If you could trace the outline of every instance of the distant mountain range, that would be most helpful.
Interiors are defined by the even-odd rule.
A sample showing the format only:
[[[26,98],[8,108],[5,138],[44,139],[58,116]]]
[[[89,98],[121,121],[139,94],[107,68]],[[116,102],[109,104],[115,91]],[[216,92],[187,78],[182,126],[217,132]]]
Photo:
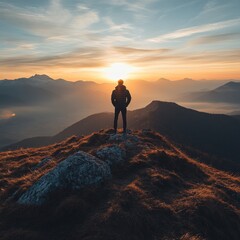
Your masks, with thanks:
[[[54,134],[75,121],[94,112],[102,111],[106,109],[110,110],[109,98],[99,84],[91,82],[85,81],[70,82],[62,79],[54,80],[46,75],[36,75],[29,78],[22,78],[14,80],[0,80],[0,146],[7,145],[25,138],[45,134]]]
[[[159,132],[173,141],[187,147],[192,147],[201,151],[223,158],[229,159],[240,162],[239,144],[240,140],[240,121],[230,116],[218,114],[211,114],[200,112],[182,107],[174,103],[168,102],[154,101],[144,108],[128,112],[128,119],[129,123],[128,127],[131,129],[144,129],[149,128]],[[112,127],[113,113],[102,113],[92,115],[74,124],[52,137],[40,137],[27,139],[4,148],[3,150],[20,148],[21,147],[38,147],[58,142],[73,135],[83,135],[88,134],[100,129]]]
[[[210,91],[206,91],[196,92],[188,94],[185,96],[185,100],[189,101],[204,102],[228,103],[235,104],[240,104],[240,83],[238,82],[233,82],[231,81],[215,89]]]
[[[3,107],[16,106],[41,105],[45,103],[53,100],[58,101],[63,98],[65,99],[69,97],[69,95],[74,96],[77,94],[80,100],[82,100],[80,97],[84,98],[84,95],[90,94],[90,98],[95,92],[102,92],[106,93],[106,89],[110,92],[117,83],[106,83],[100,84],[88,81],[82,81],[82,80],[73,82],[62,79],[57,79],[55,80],[46,75],[39,75],[37,74],[28,78],[21,78],[13,80],[0,80],[0,106]],[[194,80],[187,78],[176,81],[171,81],[167,79],[161,78],[156,81],[133,80],[125,82],[127,86],[133,94],[135,98],[135,104],[133,108],[149,101],[154,98],[160,98],[164,100],[175,100],[180,94],[196,91],[212,90],[230,81],[227,80]],[[91,102],[89,98],[89,102]]]
[[[43,135],[54,135],[74,122],[91,114],[106,111],[114,111],[110,102],[111,92],[117,83],[104,83],[100,84],[93,82],[80,80],[75,82],[67,81],[63,79],[59,79],[55,80],[46,75],[39,75],[37,74],[29,78],[21,78],[14,80],[0,80],[0,147],[8,145],[23,139]],[[218,80],[214,81],[206,80],[196,81],[188,78],[177,81],[172,81],[163,78],[152,82],[141,80],[126,81],[126,84],[131,93],[133,98],[130,109],[135,109],[145,105],[153,100],[172,101],[176,102],[180,97],[190,92],[213,90],[229,81],[227,80]],[[236,109],[230,109],[230,111],[236,111]]]

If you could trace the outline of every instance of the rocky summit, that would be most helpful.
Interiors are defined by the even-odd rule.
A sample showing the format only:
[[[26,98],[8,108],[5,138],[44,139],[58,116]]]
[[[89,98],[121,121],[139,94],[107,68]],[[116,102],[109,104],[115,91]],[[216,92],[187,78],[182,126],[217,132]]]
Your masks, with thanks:
[[[130,132],[126,135],[120,134],[115,135],[111,129],[107,129],[85,136],[73,136],[63,141],[46,147],[22,149],[0,153],[0,169],[1,173],[0,184],[0,232],[1,240],[19,239],[24,240],[56,239],[61,240],[88,240],[92,239],[109,240],[161,239],[168,240],[178,239],[182,240],[229,239],[238,240],[240,236],[240,178],[229,171],[224,171],[219,167],[215,166],[210,156],[187,150],[175,144],[160,134],[148,129],[138,130]]]

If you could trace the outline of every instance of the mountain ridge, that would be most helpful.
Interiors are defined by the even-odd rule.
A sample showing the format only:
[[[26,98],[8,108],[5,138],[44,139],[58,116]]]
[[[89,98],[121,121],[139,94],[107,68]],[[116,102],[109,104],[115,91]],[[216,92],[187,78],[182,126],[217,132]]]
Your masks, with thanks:
[[[197,92],[188,94],[182,98],[189,101],[204,102],[218,102],[235,104],[239,104],[240,103],[240,99],[239,95],[240,91],[240,83],[235,81],[229,81],[223,85],[216,88],[210,91]]]
[[[22,79],[35,79],[56,80],[62,80],[66,81],[71,82],[86,81],[84,80],[80,80],[72,81],[66,80],[62,78],[59,78],[55,79],[46,74],[42,74],[34,73],[36,74],[29,76],[31,77],[22,77],[14,79],[0,79],[0,81],[12,81]],[[176,80],[172,80],[161,77],[162,78],[159,78],[155,81],[173,81],[171,82],[180,81],[214,81],[229,82],[234,81],[232,82],[239,81],[240,81],[240,80],[236,79],[225,79],[219,80],[215,79],[211,80],[203,79],[196,79],[188,78],[188,77]],[[85,80],[87,81],[85,82],[93,82],[91,81]],[[134,79],[133,81],[135,81]]]

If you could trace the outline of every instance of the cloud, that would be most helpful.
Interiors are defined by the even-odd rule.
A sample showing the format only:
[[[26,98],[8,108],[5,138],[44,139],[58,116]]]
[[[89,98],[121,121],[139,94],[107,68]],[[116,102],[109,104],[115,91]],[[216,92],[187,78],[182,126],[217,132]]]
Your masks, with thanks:
[[[114,47],[115,50],[120,53],[125,54],[145,54],[149,53],[151,54],[156,53],[154,54],[159,53],[166,53],[172,51],[172,49],[165,48],[155,49],[141,49],[137,48],[123,47]]]
[[[27,68],[31,69],[34,68],[49,68],[53,69],[61,67],[62,69],[66,68],[73,69],[99,68],[106,67],[111,62],[118,61],[127,63],[144,68],[148,67],[179,66],[186,68],[193,65],[198,66],[205,64],[240,64],[240,49],[225,51],[190,52],[180,52],[174,49],[166,49],[162,48],[158,49],[145,49],[125,47],[102,48],[94,47],[82,48],[78,48],[70,52],[62,54],[57,54],[49,56],[44,56],[40,57],[36,54],[11,57],[0,59],[0,64],[3,70],[8,68],[9,72],[12,68],[16,69]]]
[[[40,57],[36,55],[23,55],[14,57],[10,57],[2,59],[0,59],[0,65],[3,67],[9,67],[7,68],[16,67],[29,67],[33,66],[40,67],[53,67],[76,68],[88,68],[105,66],[106,63],[105,58],[105,53],[103,50],[96,48],[82,48],[80,49],[76,49],[68,53],[49,56],[44,56]]]
[[[148,39],[148,41],[157,43],[162,42],[169,40],[177,39],[186,37],[191,36],[195,34],[207,32],[214,31],[221,29],[231,27],[240,24],[240,18],[236,18],[238,19],[235,19],[224,21],[213,23],[203,25],[180,29],[171,33],[166,34],[153,38]]]
[[[0,2],[0,20],[4,21],[25,31],[37,36],[45,37],[53,37],[66,35],[67,36],[77,35],[81,35],[82,31],[87,28],[94,23],[98,22],[99,18],[97,12],[90,10],[86,8],[82,9],[77,8],[75,14],[63,7],[60,0],[51,0],[50,5],[46,8],[35,8],[31,7],[25,8],[18,7],[13,5]]]
[[[207,53],[199,53],[192,56],[188,56],[184,59],[190,60],[189,61],[197,64],[199,63],[208,64],[220,64],[218,63],[225,64],[229,64],[227,63],[234,64],[240,64],[240,49],[236,49],[234,50],[218,51],[214,51]]]
[[[194,22],[205,19],[208,19],[208,21],[213,20],[214,21],[221,19],[222,19],[223,12],[231,11],[231,7],[232,5],[231,1],[224,1],[224,3],[220,3],[222,2],[218,0],[208,0],[204,6],[203,5],[202,11],[200,11],[198,15],[191,19],[192,23],[194,20]]]
[[[110,17],[104,17],[100,18],[98,12],[83,4],[77,4],[74,10],[70,11],[62,5],[60,0],[51,0],[49,5],[44,8],[42,7],[35,8],[31,7],[24,8],[0,2],[0,20],[8,23],[22,31],[23,32],[17,31],[15,35],[6,37],[5,43],[9,46],[11,41],[12,48],[15,49],[23,42],[37,46],[38,44],[38,49],[35,50],[42,54],[46,54],[46,48],[48,53],[59,51],[65,52],[70,50],[79,46],[91,46],[104,47],[115,44],[119,42],[130,42],[134,41],[133,28],[129,23],[116,24]],[[91,26],[95,23],[100,23],[97,29]],[[25,34],[27,32],[34,36],[29,37],[29,34]],[[30,52],[31,48],[24,48]],[[102,24],[104,22],[107,27]],[[14,42],[10,40],[14,38]]]
[[[137,12],[143,11],[145,12],[150,10],[147,7],[147,6],[152,3],[157,2],[157,0],[131,0],[133,1],[125,0],[112,0],[110,1],[106,1],[107,3],[112,5],[125,7],[128,11]]]
[[[203,8],[203,12],[209,12],[215,9],[220,6],[222,6],[218,4],[220,3],[215,0],[209,0],[211,1],[207,1]]]
[[[234,49],[236,50],[220,51],[205,52],[187,53],[180,53],[170,52],[169,54],[159,55],[161,54],[149,55],[144,54],[140,56],[136,56],[129,59],[129,63],[140,65],[143,67],[164,66],[170,66],[168,67],[178,66],[178,67],[182,66],[187,69],[189,67],[194,65],[197,66],[213,64],[217,65],[218,64],[222,65],[223,64],[240,64],[240,49]]]
[[[114,23],[112,19],[109,17],[105,17],[102,19],[106,22],[105,23],[111,28],[107,30],[116,31],[123,31],[131,29],[133,29],[133,28],[130,24],[126,23],[122,24],[118,24]]]
[[[196,45],[207,44],[211,44],[221,42],[232,40],[234,40],[240,38],[240,33],[225,33],[227,34],[223,34],[208,36],[200,37],[192,40],[187,44],[192,45]]]
[[[161,1],[159,0],[110,0],[112,1],[106,0],[101,0],[101,3],[105,3],[108,7],[110,5],[111,9],[113,7],[117,9],[117,11],[121,11],[123,15],[123,18],[127,18],[126,17],[129,19],[129,14],[131,14],[131,18],[138,22],[143,21],[148,18],[152,16],[152,14],[156,14],[157,13],[157,9],[152,6],[153,3],[158,3]]]

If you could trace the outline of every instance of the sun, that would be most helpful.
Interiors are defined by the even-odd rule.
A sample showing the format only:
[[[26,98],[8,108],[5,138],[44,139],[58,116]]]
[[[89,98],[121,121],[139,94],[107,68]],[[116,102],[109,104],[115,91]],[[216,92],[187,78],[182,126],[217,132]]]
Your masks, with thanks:
[[[123,63],[113,63],[108,67],[104,69],[104,72],[107,78],[110,80],[114,81],[120,79],[127,79],[132,71],[133,71],[133,67],[130,66],[130,65]]]

